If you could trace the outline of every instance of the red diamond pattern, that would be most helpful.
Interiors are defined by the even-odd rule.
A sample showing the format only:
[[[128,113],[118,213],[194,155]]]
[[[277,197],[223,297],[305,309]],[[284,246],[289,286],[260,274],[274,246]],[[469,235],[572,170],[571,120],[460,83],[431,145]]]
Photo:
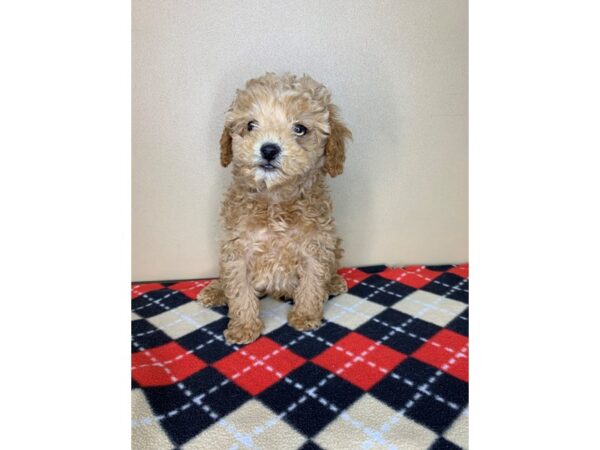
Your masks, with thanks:
[[[379,275],[390,280],[393,280],[412,287],[419,289],[428,284],[433,280],[441,275],[441,272],[437,272],[424,268],[421,266],[408,266],[403,268],[389,268],[380,273]]]
[[[212,280],[196,280],[194,281],[183,281],[174,284],[168,287],[173,290],[176,290],[190,298],[190,299],[195,300],[197,296]]]
[[[360,270],[355,268],[345,268],[338,270],[338,274],[342,275],[346,281],[349,289],[350,289],[371,275]]]
[[[134,299],[148,292],[164,288],[163,284],[157,283],[149,283],[145,284],[138,284],[132,286],[131,294],[131,298]]]
[[[447,329],[443,329],[433,336],[412,355],[412,357],[429,364],[468,383],[468,348],[460,353],[458,352],[468,345],[468,338]]]
[[[450,273],[452,273],[462,277],[463,278],[468,278],[469,276],[469,269],[468,264],[461,264],[447,271]]]
[[[352,332],[312,360],[316,364],[334,373],[340,377],[364,390],[368,390],[378,382],[391,370],[407,357],[405,355],[354,332]],[[362,357],[363,352],[367,352]]]
[[[414,301],[425,304],[445,289],[461,280],[468,283],[468,264],[389,268],[384,265],[341,269],[337,272],[345,279],[352,293],[329,300],[333,306],[352,318],[349,323],[361,322],[360,326],[347,326],[334,320],[325,322],[314,334],[299,333],[285,324],[289,308],[266,299],[261,306],[267,327],[263,336],[247,346],[228,345],[222,336],[227,324],[226,308],[205,309],[194,300],[211,280],[193,280],[174,282],[132,283],[132,406],[133,432],[139,442],[162,442],[168,446],[195,448],[203,442],[226,448],[262,434],[262,438],[252,442],[261,448],[269,447],[267,440],[284,435],[288,446],[299,447],[301,439],[328,448],[351,448],[376,442],[356,427],[357,420],[365,424],[376,415],[382,425],[397,412],[403,411],[404,420],[377,432],[391,445],[423,449],[445,446],[466,448],[466,439],[458,439],[457,430],[464,429],[467,417],[462,413],[468,406],[468,313],[464,309],[468,300],[467,285],[442,303],[436,313],[443,313],[445,326],[420,321],[408,331],[389,340],[382,338],[394,327],[404,322],[405,315],[428,319],[409,308],[400,316],[385,305],[369,302],[375,288],[389,282],[390,291],[405,295],[419,289],[427,289]],[[224,434],[223,417],[237,429]],[[345,410],[356,420],[350,424],[344,414]],[[161,301],[160,308],[150,298]],[[440,376],[432,382],[433,372]]]
[[[174,341],[170,343],[132,354],[132,377],[142,386],[163,386],[172,384],[181,381],[193,374],[206,367],[205,363],[193,354],[187,351]]]
[[[305,363],[305,359],[284,348],[272,340],[264,336],[254,342],[225,357],[213,365],[218,370],[239,386],[254,396],[265,390],[295,369]]]

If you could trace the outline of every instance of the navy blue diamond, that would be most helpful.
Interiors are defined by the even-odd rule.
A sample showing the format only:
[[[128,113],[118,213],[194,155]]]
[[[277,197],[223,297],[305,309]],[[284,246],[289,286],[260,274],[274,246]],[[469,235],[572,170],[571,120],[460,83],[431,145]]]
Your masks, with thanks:
[[[371,394],[395,410],[402,410],[418,391],[419,387],[426,385],[426,390],[433,396],[437,395],[452,404],[447,407],[456,410],[462,410],[468,401],[468,384],[452,376],[443,373],[439,373],[438,369],[410,357],[406,359],[371,389]]]
[[[429,447],[429,450],[461,450],[461,447],[458,447],[458,446],[442,437],[440,437],[435,441],[431,447]]]
[[[365,266],[357,267],[357,269],[365,273],[368,273],[373,274],[383,272],[387,267],[384,265],[374,265],[370,266]]]
[[[147,388],[144,392],[155,414],[164,417],[160,422],[162,427],[175,444],[181,445],[193,438],[220,418],[228,414],[250,399],[249,395],[214,369],[209,367],[200,371],[181,382],[182,388],[175,385]],[[211,393],[208,392],[215,386],[219,387]],[[213,417],[209,416],[211,411],[218,416]],[[189,390],[189,395],[185,394],[184,389]],[[202,406],[204,405],[209,411],[208,413]]]
[[[426,342],[425,341],[438,332],[441,328],[433,324],[408,315],[393,309],[386,309],[356,329],[357,332],[375,341],[381,340],[382,343],[405,354],[410,355]]]
[[[408,408],[405,415],[439,433],[441,435],[463,410],[468,401],[468,384],[444,373],[441,373],[435,368],[412,358],[408,358],[371,389],[371,394],[395,410],[399,411]]]
[[[436,369],[426,364],[409,357],[406,359],[371,389],[370,393],[396,411],[402,410],[409,401],[412,400],[417,391],[419,386],[427,382],[428,379],[435,374]]]
[[[223,334],[228,322],[228,318],[223,317],[176,340],[182,347],[193,352],[197,356],[204,361],[208,363],[213,363],[234,352],[235,348],[231,345],[226,343]]]
[[[147,349],[160,346],[161,345],[167,344],[173,340],[162,331],[144,319],[131,321],[132,336],[132,347],[131,346],[132,353],[139,352],[141,347]],[[137,345],[133,344],[134,341]]]
[[[192,301],[190,298],[179,292],[166,288],[157,290],[148,292],[136,298],[132,303],[132,311],[142,317],[146,318],[154,316]]]
[[[469,336],[468,317],[468,309],[467,309],[445,326],[446,328],[464,336]]]
[[[314,436],[338,416],[342,409],[346,408],[362,395],[363,391],[329,372],[311,363],[308,362],[291,373],[287,377],[292,383],[285,380],[280,381],[259,394],[258,398],[266,405],[278,414],[285,412],[284,420],[309,437]],[[301,385],[301,390],[293,385],[297,383]]]
[[[429,265],[424,267],[429,270],[441,272],[446,272],[456,266],[453,265]]]
[[[319,446],[311,440],[308,440],[303,446],[298,449],[299,450],[323,450],[322,447]]]
[[[464,303],[468,303],[468,280],[452,273],[444,273],[420,289],[430,292],[452,299],[460,301]]]
[[[348,334],[350,330],[332,322],[325,322],[319,329],[308,332],[300,332],[294,329],[287,324],[268,334],[269,338],[282,345],[288,345],[292,343],[289,347],[290,350],[306,359],[310,359],[321,353],[329,347],[328,343],[334,343]]]
[[[461,409],[456,410],[451,408],[447,405],[438,401],[433,396],[423,395],[415,401],[414,405],[407,410],[406,415],[415,421],[424,425],[430,429],[440,434],[444,433],[447,428],[452,424],[462,411]]]
[[[362,298],[367,298],[371,301],[386,306],[390,306],[396,303],[403,298],[415,291],[416,289],[398,282],[389,280],[377,275],[372,275],[349,290],[349,293]]]

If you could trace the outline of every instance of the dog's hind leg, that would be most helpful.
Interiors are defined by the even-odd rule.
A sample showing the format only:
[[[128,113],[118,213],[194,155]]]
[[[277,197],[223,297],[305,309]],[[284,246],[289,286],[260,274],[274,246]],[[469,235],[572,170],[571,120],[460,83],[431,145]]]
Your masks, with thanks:
[[[221,280],[219,279],[214,280],[207,286],[198,294],[197,299],[201,304],[207,307],[211,307],[220,306],[226,305],[227,301],[226,297],[223,290]]]
[[[344,278],[340,274],[335,273],[332,277],[329,283],[328,287],[328,291],[329,295],[333,295],[334,296],[342,294],[347,292],[348,290],[347,284]]]
[[[347,284],[344,278],[339,274],[334,272],[328,286],[328,291],[329,295],[339,295],[347,292],[348,288]],[[339,262],[342,257],[344,252],[341,246],[342,242],[340,238],[337,238],[334,252],[335,260],[335,267],[339,267]]]

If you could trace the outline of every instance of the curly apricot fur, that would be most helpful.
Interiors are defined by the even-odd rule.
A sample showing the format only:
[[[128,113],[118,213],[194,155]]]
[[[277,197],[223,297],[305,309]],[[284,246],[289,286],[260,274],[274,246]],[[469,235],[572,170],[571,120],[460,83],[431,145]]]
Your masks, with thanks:
[[[245,89],[239,90],[226,115],[225,125],[220,142],[222,166],[233,165],[233,180],[225,196],[221,212],[225,233],[220,248],[220,278],[201,292],[197,298],[207,307],[228,303],[230,321],[224,335],[229,343],[248,343],[259,337],[263,327],[259,312],[259,296],[264,294],[277,298],[293,298],[294,303],[288,318],[290,325],[299,330],[315,329],[322,321],[324,304],[329,295],[339,295],[347,290],[344,279],[336,273],[343,251],[335,230],[331,203],[325,181],[325,175],[335,176],[342,173],[345,156],[345,142],[352,134],[340,120],[338,110],[331,102],[331,95],[325,87],[306,75],[299,77],[289,74],[280,77],[268,72],[265,76],[247,81]],[[267,142],[278,145],[281,149],[273,170],[264,170],[260,147]],[[294,132],[294,125],[301,123],[308,129],[304,136]],[[251,120],[257,125],[249,128]]]

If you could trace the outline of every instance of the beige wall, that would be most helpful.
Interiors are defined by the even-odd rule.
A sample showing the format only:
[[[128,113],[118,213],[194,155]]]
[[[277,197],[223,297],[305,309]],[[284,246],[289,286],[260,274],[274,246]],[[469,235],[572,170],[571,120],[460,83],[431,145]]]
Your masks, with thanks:
[[[217,276],[218,208],[231,174],[219,165],[218,144],[223,117],[237,87],[265,71],[307,73],[328,86],[355,138],[348,149],[345,173],[330,182],[339,232],[345,243],[347,265],[463,262],[467,260],[467,82],[467,4],[466,0],[363,1],[353,0],[289,1],[233,1],[133,0],[133,279],[142,280]]]

